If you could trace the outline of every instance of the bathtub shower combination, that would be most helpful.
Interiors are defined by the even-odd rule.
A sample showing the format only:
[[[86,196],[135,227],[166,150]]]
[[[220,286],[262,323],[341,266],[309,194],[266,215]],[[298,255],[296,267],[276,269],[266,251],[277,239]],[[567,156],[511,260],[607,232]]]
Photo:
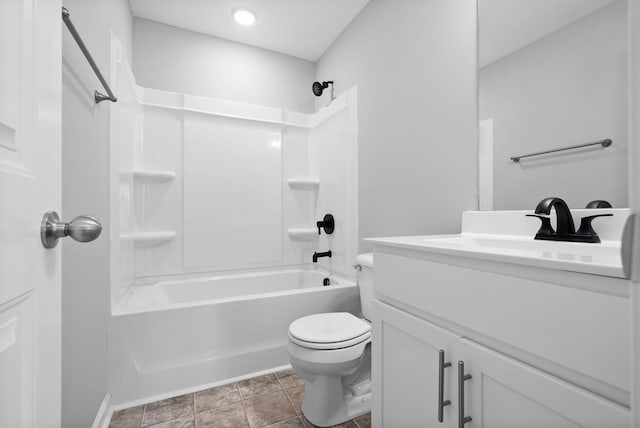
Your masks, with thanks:
[[[115,39],[112,44],[114,84],[119,94],[119,102],[111,106],[112,217],[120,220],[111,231],[112,309],[109,358],[111,404],[117,408],[198,389],[288,365],[288,325],[299,317],[316,313],[343,311],[358,315],[360,306],[354,268],[357,252],[357,93],[354,87],[315,114],[305,114],[268,107],[241,104],[138,87]],[[319,235],[315,223],[329,213],[335,218],[335,233]],[[331,250],[332,255],[312,263],[313,253]]]

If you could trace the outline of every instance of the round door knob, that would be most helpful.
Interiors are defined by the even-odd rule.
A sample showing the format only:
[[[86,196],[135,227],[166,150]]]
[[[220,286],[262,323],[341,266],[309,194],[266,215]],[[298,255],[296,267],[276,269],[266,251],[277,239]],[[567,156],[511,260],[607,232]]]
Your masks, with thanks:
[[[76,241],[79,242],[91,242],[100,236],[102,229],[100,222],[95,217],[87,216],[78,216],[73,219],[66,225],[65,230],[66,234]]]
[[[61,222],[58,214],[54,211],[46,212],[43,217],[41,225],[41,239],[44,247],[49,249],[54,248],[57,244],[59,239],[63,237],[69,236],[76,241],[81,242],[91,242],[100,236],[102,229],[100,222],[96,218],[89,216],[79,216],[74,218],[71,222],[67,223]]]

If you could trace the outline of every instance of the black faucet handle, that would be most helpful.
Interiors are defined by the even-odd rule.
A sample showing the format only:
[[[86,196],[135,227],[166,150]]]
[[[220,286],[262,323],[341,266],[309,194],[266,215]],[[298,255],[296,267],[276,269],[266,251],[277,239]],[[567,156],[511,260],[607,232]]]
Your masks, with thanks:
[[[593,242],[597,243],[601,241],[598,235],[595,231],[592,226],[592,222],[594,218],[608,216],[613,216],[612,212],[607,214],[600,214],[583,217],[581,220],[580,226],[576,234],[577,235],[584,236],[592,239],[588,242]]]
[[[612,206],[608,201],[604,200],[595,200],[588,203],[585,208],[588,209],[612,208]]]
[[[537,218],[541,220],[541,227],[537,232],[536,237],[541,236],[545,236],[555,234],[555,232],[551,224],[551,217],[547,216],[535,214],[525,214],[529,217],[533,217]]]

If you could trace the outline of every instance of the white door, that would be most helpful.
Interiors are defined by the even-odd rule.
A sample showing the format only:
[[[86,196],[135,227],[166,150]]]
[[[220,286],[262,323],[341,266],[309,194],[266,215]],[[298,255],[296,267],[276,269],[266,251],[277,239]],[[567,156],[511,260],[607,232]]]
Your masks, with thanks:
[[[44,249],[40,239],[40,222],[45,211],[61,209],[60,147],[61,141],[61,3],[56,0],[2,0],[0,12],[0,427],[14,428],[29,427],[60,427],[61,337],[61,319],[60,247],[49,250]]]
[[[471,374],[472,378],[463,382],[464,394],[464,416],[473,418],[464,427],[469,428],[606,428],[629,428],[631,417],[629,409],[518,361],[466,339],[460,339],[463,346],[461,359],[464,363],[464,374]]]

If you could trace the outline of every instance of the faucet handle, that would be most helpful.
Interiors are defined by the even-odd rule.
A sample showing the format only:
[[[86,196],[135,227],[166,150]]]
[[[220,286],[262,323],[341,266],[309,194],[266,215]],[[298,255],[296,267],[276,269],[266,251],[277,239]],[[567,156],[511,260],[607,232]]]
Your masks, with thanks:
[[[318,229],[318,233],[320,236],[321,232],[321,228],[322,229],[324,230],[326,234],[331,234],[334,232],[335,224],[334,217],[330,214],[325,214],[322,221],[318,221],[317,220],[316,225]]]
[[[595,200],[588,203],[585,208],[589,209],[612,208],[612,206],[608,201],[604,200]]]
[[[601,242],[599,237],[593,228],[591,224],[594,218],[608,216],[613,216],[612,212],[607,214],[600,214],[589,216],[584,217],[581,219],[581,223],[576,235],[584,236],[590,238],[589,242],[597,243]]]
[[[536,237],[541,236],[547,236],[556,233],[551,225],[551,219],[549,216],[534,214],[526,214],[526,216],[530,217],[534,217],[541,220],[541,227],[537,232]]]

